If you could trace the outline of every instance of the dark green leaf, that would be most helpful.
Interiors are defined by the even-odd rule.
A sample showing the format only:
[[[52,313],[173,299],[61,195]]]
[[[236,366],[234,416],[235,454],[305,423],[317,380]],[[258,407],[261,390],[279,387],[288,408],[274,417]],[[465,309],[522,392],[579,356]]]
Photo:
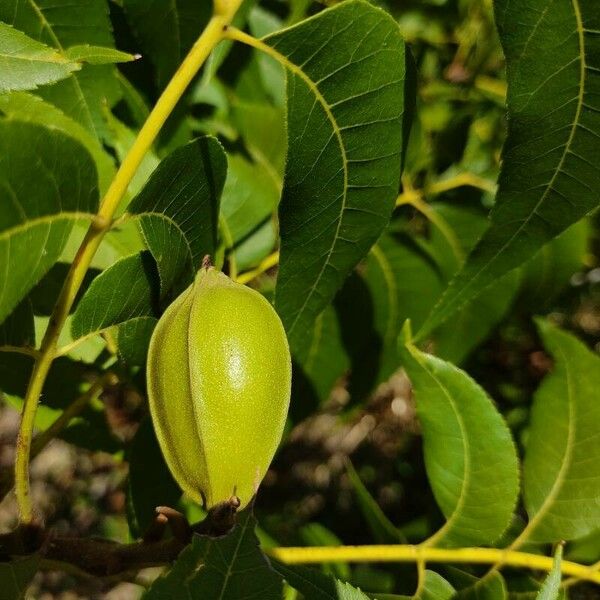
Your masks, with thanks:
[[[484,577],[473,585],[460,591],[456,597],[461,600],[506,600],[507,594],[506,585],[502,576],[497,571],[491,575]]]
[[[30,582],[37,571],[40,561],[40,557],[35,555],[24,558],[16,559],[8,563],[4,563],[0,562],[0,600],[19,600],[23,598]]]
[[[35,347],[35,338],[34,317],[31,300],[26,297],[13,311],[0,326],[0,346],[18,346]]]
[[[0,19],[24,32],[31,37],[58,50],[61,54],[70,46],[86,44],[110,48],[114,47],[111,25],[108,16],[108,6],[106,0],[73,0],[67,3],[57,5],[53,0],[30,0],[26,3],[19,0],[4,0],[0,4]],[[103,116],[107,104],[111,107],[118,98],[120,92],[113,65],[87,65],[67,79],[50,86],[46,86],[38,91],[39,95],[46,99],[100,138],[106,136],[107,132]]]
[[[191,600],[242,600],[255,597],[264,600],[280,600],[282,596],[282,587],[281,578],[274,572],[258,546],[258,541],[254,532],[256,521],[248,509],[247,510],[238,515],[238,522],[232,533],[222,538],[211,538],[195,536],[190,546],[183,551],[170,571],[164,576],[156,580],[149,590],[143,595],[144,600],[171,600],[175,598],[185,598]]]
[[[285,565],[276,561],[273,566],[278,573],[284,577],[288,584],[301,593],[306,598],[312,600],[369,600],[369,597],[359,590],[346,583],[340,581],[313,568],[309,568],[298,565]]]
[[[380,341],[378,372],[374,382],[374,386],[386,379],[399,367],[399,359],[397,351],[397,338],[403,323],[408,319],[418,327],[424,320],[442,291],[443,282],[438,269],[432,259],[407,236],[398,236],[384,235],[372,249],[367,258],[363,275],[372,297],[374,316],[374,326]]]
[[[141,45],[143,55],[149,57],[156,70],[159,87],[164,87],[204,28],[211,15],[212,3],[204,1],[190,0],[176,0],[167,6],[161,2],[142,0],[123,0],[123,6],[131,26]]]
[[[451,584],[448,582],[440,575],[434,571],[426,570],[424,576],[424,580],[421,588],[415,596],[415,600],[449,600],[454,597],[455,591]]]
[[[45,384],[42,404],[55,409],[63,409],[81,394],[81,385],[89,372],[89,365],[64,357],[60,357],[53,362]],[[24,397],[33,367],[33,358],[22,354],[3,352],[0,356],[0,391],[20,398]]]
[[[350,364],[349,359],[342,342],[339,322],[333,306],[328,306],[317,318],[311,329],[310,343],[306,351],[295,356],[293,388],[292,411],[296,414],[299,408],[303,414],[314,409],[327,399],[335,383],[347,370]]]
[[[350,271],[368,251],[388,222],[399,186],[405,67],[405,48],[396,23],[385,13],[364,2],[352,1],[335,6],[300,24],[265,38],[273,53],[288,69],[288,153],[284,189],[280,206],[281,257],[275,302],[295,352],[308,344],[311,325],[333,297]]]
[[[116,338],[119,355],[122,360],[131,366],[144,366],[146,363],[148,348],[151,336],[158,320],[153,317],[137,317],[120,324],[117,328],[117,334]]]
[[[600,195],[600,55],[598,51],[598,12],[593,2],[554,0],[526,0],[518,2],[502,0],[495,3],[496,19],[507,60],[509,132],[505,146],[498,193],[489,228],[424,325],[419,338],[430,332],[500,276],[525,262],[546,243],[598,206]]]
[[[156,517],[155,507],[160,506],[176,507],[182,492],[172,476],[164,459],[156,438],[151,419],[148,417],[142,420],[133,440],[128,454],[129,468],[128,497],[127,505],[128,509],[128,519],[131,531],[134,537],[141,537]]]
[[[359,507],[368,525],[375,540],[379,543],[396,543],[403,541],[404,537],[400,530],[389,520],[361,480],[352,463],[348,461],[347,466],[347,472],[351,483],[356,495]]]
[[[567,540],[582,537],[598,528],[600,521],[600,505],[595,500],[600,497],[600,446],[597,441],[600,428],[600,405],[597,400],[600,387],[600,357],[572,335],[562,331],[545,320],[537,320],[537,326],[545,347],[555,360],[554,370],[544,380],[535,394],[523,470],[524,503],[531,520],[521,538],[539,542]]]
[[[158,288],[156,265],[149,252],[143,252],[120,260],[100,274],[91,284],[75,310],[71,324],[71,334],[74,340],[99,332],[109,327],[121,324],[133,318],[156,315]]]
[[[13,121],[0,120],[0,203],[3,207],[0,224],[0,322],[9,314],[59,257],[76,220],[90,217],[96,212],[98,195],[96,170],[89,154],[78,142],[58,131],[35,125]],[[35,161],[31,156],[32,151],[35,155]]]
[[[144,187],[129,206],[129,211],[138,216],[144,238],[157,263],[161,280],[162,295],[166,294],[180,281],[186,286],[191,282],[193,274],[205,255],[214,255],[217,239],[219,203],[227,171],[227,161],[223,148],[215,138],[207,136],[199,138],[177,149],[161,162]]]
[[[468,375],[451,364],[420,351],[410,341],[410,331],[405,327],[399,349],[402,361],[413,386],[417,411],[423,430],[425,460],[428,478],[437,502],[448,521],[430,540],[448,546],[457,546],[473,544],[491,544],[505,531],[512,517],[519,491],[518,464],[516,450],[507,426],[487,395]]]
[[[20,31],[0,21],[0,93],[11,91],[36,89],[38,86],[55,82],[65,78],[81,67],[74,60],[61,54],[55,50],[29,37]]]

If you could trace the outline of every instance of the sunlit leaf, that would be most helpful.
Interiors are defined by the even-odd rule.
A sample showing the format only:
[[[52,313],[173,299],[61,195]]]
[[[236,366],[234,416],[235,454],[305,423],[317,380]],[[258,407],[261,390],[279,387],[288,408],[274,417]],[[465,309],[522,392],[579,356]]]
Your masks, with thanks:
[[[74,222],[81,219],[90,219],[97,209],[98,194],[96,170],[89,154],[78,142],[58,131],[31,124],[0,119],[0,203],[3,207],[0,231],[0,323],[6,317],[58,259],[66,242]]]
[[[10,91],[35,89],[39,86],[64,79],[81,67],[74,60],[43,44],[29,37],[20,31],[0,21],[0,93]]]
[[[559,544],[556,551],[552,570],[544,581],[541,588],[536,597],[536,600],[558,600],[561,596],[561,579],[562,545]]]

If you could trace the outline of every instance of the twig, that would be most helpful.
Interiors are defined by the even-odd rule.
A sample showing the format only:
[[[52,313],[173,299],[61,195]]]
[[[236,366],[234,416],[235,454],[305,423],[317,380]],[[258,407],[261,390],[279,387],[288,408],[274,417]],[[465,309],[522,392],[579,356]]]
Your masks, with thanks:
[[[214,12],[206,27],[170,81],[146,120],[127,155],[121,164],[102,202],[98,213],[94,218],[74,259],[52,314],[39,351],[24,400],[21,422],[17,441],[15,467],[15,488],[20,522],[24,524],[33,522],[33,508],[30,495],[29,474],[30,452],[35,418],[38,402],[52,363],[55,357],[58,338],[93,258],[103,238],[112,227],[114,215],[135,172],[180,98],[215,46],[223,39],[227,28],[243,0],[217,0],[214,4]]]
[[[416,562],[484,564],[502,563],[507,566],[524,568],[549,572],[553,566],[553,558],[536,554],[492,548],[460,548],[450,549],[411,545],[374,545],[370,546],[306,547],[273,548],[266,553],[287,564],[317,564],[331,562]],[[600,585],[600,572],[590,567],[569,561],[561,561],[561,573],[595,583]]]

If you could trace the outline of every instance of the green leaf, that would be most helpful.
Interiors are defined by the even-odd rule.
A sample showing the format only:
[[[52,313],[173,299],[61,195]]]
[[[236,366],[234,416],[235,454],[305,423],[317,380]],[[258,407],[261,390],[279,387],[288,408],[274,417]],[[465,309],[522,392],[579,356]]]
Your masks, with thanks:
[[[82,144],[88,151],[94,160],[98,174],[99,190],[101,195],[107,189],[115,173],[115,168],[113,159],[104,149],[96,137],[91,134],[80,124],[51,104],[32,94],[24,92],[16,92],[0,96],[0,111],[9,120],[36,123],[52,129],[57,129],[70,136]]]
[[[292,350],[308,345],[311,325],[333,297],[350,271],[368,251],[388,222],[399,187],[405,69],[405,48],[396,23],[385,13],[363,1],[351,1],[337,5],[300,24],[265,38],[270,53],[286,66],[288,79],[288,156],[280,212],[281,258],[276,293],[276,306],[286,327]]]
[[[71,334],[74,340],[97,333],[109,327],[120,324],[138,317],[155,316],[158,292],[156,265],[150,253],[147,251],[121,259],[96,277],[80,301],[71,321]]]
[[[598,23],[596,7],[590,2],[555,0],[530,0],[519,2],[501,0],[495,3],[496,20],[507,60],[509,132],[503,153],[503,163],[496,202],[490,217],[490,226],[419,333],[421,339],[499,277],[523,263],[545,244],[598,206],[600,195],[600,103],[600,55],[597,50]]]
[[[436,500],[447,520],[443,527],[430,540],[448,546],[460,546],[492,543],[505,531],[511,520],[519,490],[517,454],[508,428],[486,393],[468,375],[451,364],[420,351],[411,343],[409,329],[405,326],[402,336],[406,345],[400,344],[401,360],[413,386],[417,411],[422,427],[426,470]]]
[[[20,31],[0,21],[0,93],[10,91],[35,89],[39,86],[55,82],[65,78],[81,67],[74,60],[39,42],[29,37]]]
[[[191,600],[210,600],[256,598],[263,600],[280,600],[282,596],[282,586],[281,579],[272,569],[259,547],[254,530],[257,522],[247,509],[238,516],[238,522],[233,532],[223,538],[209,538],[201,536],[195,536],[190,546],[183,551],[169,572],[155,581],[151,587],[143,596],[144,600],[171,600],[175,598],[185,598]]]
[[[310,343],[304,352],[294,355],[294,379],[292,389],[293,399],[291,405],[291,410],[296,417],[301,413],[306,416],[327,399],[335,383],[347,370],[350,364],[349,359],[342,341],[339,321],[333,306],[328,306],[317,318],[311,329],[310,336]]]
[[[341,540],[330,530],[318,522],[313,522],[302,526],[299,530],[299,535],[304,545],[309,546],[338,546],[342,545]],[[349,579],[351,575],[351,571],[347,562],[332,562],[323,564],[321,568],[324,573],[344,579]]]
[[[109,111],[105,111],[105,116],[108,128],[110,132],[110,139],[108,143],[113,149],[121,163],[122,163],[132,146],[137,136],[137,134],[118,119]],[[127,188],[128,194],[134,195],[138,193],[143,187],[160,162],[160,160],[151,149],[144,156],[140,165],[133,176]]]
[[[65,52],[65,56],[72,61],[84,62],[95,65],[128,62],[135,60],[139,57],[137,56],[108,47],[96,46],[85,44],[80,44],[68,48]]]
[[[128,454],[129,470],[127,509],[128,520],[133,537],[141,537],[156,517],[155,507],[160,506],[176,506],[182,494],[179,487],[173,478],[166,464],[156,438],[151,419],[147,417],[142,420],[133,440]]]
[[[40,561],[40,557],[35,555],[24,558],[19,558],[7,563],[0,562],[0,600],[18,600],[24,597],[26,591],[38,568]]]
[[[369,597],[358,589],[353,587],[349,584],[340,581],[315,569],[297,565],[285,565],[278,562],[274,562],[273,567],[280,575],[284,577],[288,584],[301,593],[306,598],[312,600],[369,600]]]
[[[174,151],[161,162],[144,187],[129,206],[129,212],[137,215],[146,244],[156,261],[161,279],[161,290],[164,297],[178,282],[187,287],[205,255],[214,255],[217,240],[219,204],[227,170],[227,158],[221,145],[215,138],[208,136],[198,138]]]
[[[192,0],[175,0],[167,6],[163,3],[145,0],[124,0],[123,5],[127,18],[143,49],[142,54],[148,56],[156,70],[159,87],[164,87],[204,28],[211,15],[212,2]]]
[[[498,572],[494,572],[492,575],[484,577],[473,585],[460,591],[456,597],[461,600],[506,600],[507,596],[506,584],[502,576]]]
[[[449,600],[455,597],[456,592],[452,585],[436,572],[429,570],[425,570],[423,580],[414,596],[404,596],[389,594],[371,594],[374,600]]]
[[[146,362],[149,343],[155,326],[159,319],[152,317],[137,317],[120,324],[117,328],[116,340],[118,349],[119,357],[130,366],[145,366]]]
[[[561,593],[561,571],[562,553],[563,549],[561,544],[559,544],[556,550],[554,560],[553,567],[546,579],[544,581],[541,588],[536,597],[536,600],[559,600]]]
[[[438,269],[433,260],[406,235],[400,236],[384,235],[371,250],[365,263],[365,267],[362,273],[371,295],[374,315],[374,327],[380,340],[378,370],[374,385],[386,380],[400,365],[397,349],[397,339],[404,322],[408,319],[417,327],[426,317],[441,293],[443,283]]]
[[[575,273],[583,268],[586,255],[589,249],[591,233],[591,224],[588,219],[583,219],[568,229],[541,249],[524,267],[521,288],[521,302],[533,312],[550,306],[557,297],[568,285],[571,278]]]
[[[34,315],[31,301],[27,296],[13,311],[0,326],[0,346],[16,346],[35,347],[35,338]]]
[[[554,369],[543,381],[535,395],[531,415],[531,421],[523,468],[524,503],[530,519],[522,538],[538,542],[548,542],[580,538],[597,529],[600,522],[600,505],[596,500],[600,495],[600,446],[597,441],[600,428],[600,406],[598,402],[598,391],[600,387],[600,357],[573,336],[540,319],[536,323],[544,346],[555,360]]]
[[[424,576],[424,580],[421,589],[414,595],[415,600],[449,600],[454,597],[455,591],[451,584],[440,575],[434,571],[426,570]]]
[[[227,228],[228,236],[234,244],[238,244],[264,222],[268,220],[276,209],[279,199],[279,190],[278,183],[262,165],[251,162],[238,153],[228,156],[228,168],[221,205],[222,224]]]
[[[108,3],[104,0],[72,0],[67,3],[57,5],[53,0],[30,0],[26,3],[19,0],[3,0],[0,4],[0,19],[24,32],[31,37],[63,53],[71,46],[86,44],[108,48],[112,48],[114,44],[108,12]],[[106,105],[112,106],[121,94],[113,65],[86,65],[67,79],[38,90],[38,94],[78,122],[99,138],[106,137],[108,133],[103,116]]]
[[[404,540],[404,537],[400,530],[389,520],[366,487],[350,461],[349,460],[346,466],[349,478],[356,495],[360,510],[369,527],[374,538],[377,543],[397,543]]]
[[[3,207],[0,225],[0,324],[59,258],[75,220],[90,219],[97,209],[98,194],[96,170],[89,154],[78,142],[58,131],[35,125],[0,119],[0,203]]]

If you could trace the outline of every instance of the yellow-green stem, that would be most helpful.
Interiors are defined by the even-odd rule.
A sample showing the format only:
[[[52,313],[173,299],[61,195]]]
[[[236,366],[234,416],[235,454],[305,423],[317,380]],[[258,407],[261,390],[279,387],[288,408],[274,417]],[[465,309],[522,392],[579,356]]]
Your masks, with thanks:
[[[501,563],[507,566],[524,568],[549,572],[553,565],[553,558],[529,553],[491,548],[462,548],[450,549],[411,545],[372,545],[366,546],[316,547],[286,547],[275,548],[265,551],[276,559],[288,564],[318,564],[330,562],[403,562],[487,564]],[[561,565],[562,574],[572,576],[578,579],[600,584],[600,573],[591,567],[564,560]]]
[[[25,397],[16,449],[15,472],[15,490],[21,523],[30,523],[34,518],[29,486],[29,463],[33,428],[38,403],[48,372],[55,357],[57,341],[88,268],[104,236],[111,227],[114,214],[144,156],[153,143],[165,122],[191,81],[216,45],[223,39],[224,33],[243,0],[216,0],[213,16],[161,95],[116,174],[102,202],[98,213],[92,222],[74,259],[45,332]]]

